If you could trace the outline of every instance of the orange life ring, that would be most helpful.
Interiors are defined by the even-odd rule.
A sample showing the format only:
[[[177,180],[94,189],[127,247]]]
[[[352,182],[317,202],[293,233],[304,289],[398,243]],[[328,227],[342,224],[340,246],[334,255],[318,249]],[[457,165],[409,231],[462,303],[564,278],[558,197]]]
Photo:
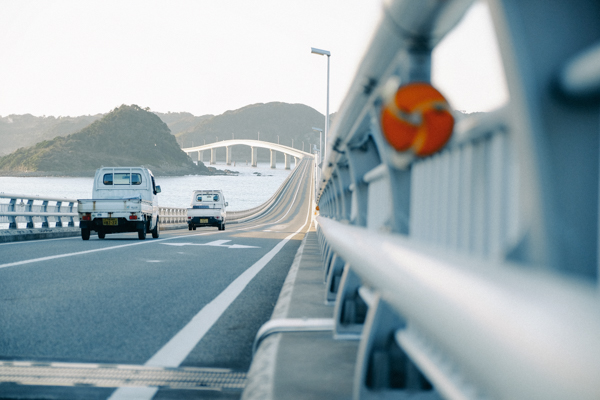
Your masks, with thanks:
[[[381,116],[381,123],[384,136],[390,145],[398,151],[406,151],[411,150],[417,155],[422,157],[430,155],[440,150],[445,145],[452,135],[454,120],[448,103],[441,93],[428,83],[422,82],[417,82],[400,86],[393,97],[384,105]]]

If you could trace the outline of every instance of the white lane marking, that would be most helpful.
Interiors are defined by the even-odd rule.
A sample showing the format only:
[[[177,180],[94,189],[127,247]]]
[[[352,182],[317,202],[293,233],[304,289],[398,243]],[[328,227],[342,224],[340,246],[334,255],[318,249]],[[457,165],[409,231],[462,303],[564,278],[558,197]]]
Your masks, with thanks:
[[[231,242],[231,240],[218,240],[213,242],[197,244],[197,243],[183,242],[185,243],[161,243],[162,245],[177,246],[181,247],[182,246],[205,246],[220,247],[237,249],[242,248],[260,248],[259,246],[241,245],[237,244],[227,245],[224,243]]]
[[[197,236],[213,234],[210,232],[197,234],[182,236],[176,236],[167,238],[159,239],[153,239],[149,241],[135,241],[137,242],[121,245],[94,249],[71,253],[59,254],[60,255],[49,256],[15,262],[3,264],[0,264],[0,269],[3,268],[16,266],[62,258],[86,254],[103,251],[113,250],[115,249],[139,245],[156,243],[159,242],[184,238],[192,236]]]
[[[269,252],[238,277],[220,294],[208,304],[179,332],[152,357],[143,365],[147,366],[178,367],[214,324],[248,284],[284,246],[290,239],[304,229],[311,215],[311,203],[309,202],[308,212],[304,225],[294,233],[286,237]],[[124,387],[117,389],[107,400],[151,400],[158,391],[158,387]]]

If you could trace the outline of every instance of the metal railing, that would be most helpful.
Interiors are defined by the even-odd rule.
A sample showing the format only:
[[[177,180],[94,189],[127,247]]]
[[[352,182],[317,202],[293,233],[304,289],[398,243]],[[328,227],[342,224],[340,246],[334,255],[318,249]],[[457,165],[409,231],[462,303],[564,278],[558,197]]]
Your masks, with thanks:
[[[395,151],[388,143],[381,130],[380,118],[388,83],[430,82],[431,50],[456,25],[472,1],[386,1],[384,15],[332,128],[317,194],[319,240],[322,250],[327,301],[335,301],[335,338],[360,339],[354,386],[354,399],[401,397],[405,391],[426,392],[432,386],[442,398],[453,399],[600,398],[600,297],[598,292],[599,192],[599,157],[600,29],[594,19],[600,5],[587,1],[558,2],[551,8],[513,0],[489,1],[511,98],[504,109],[457,121],[451,141],[440,152],[426,158]]]
[[[187,224],[187,209],[185,208],[163,207],[159,207],[159,223],[162,227],[162,225],[176,224]]]
[[[43,228],[48,228],[51,224],[56,227],[74,227],[77,222],[78,225],[77,203],[76,199],[31,196],[18,194],[0,193],[0,199],[5,199],[0,204],[0,223],[8,224],[7,229],[17,229],[19,223],[24,224],[26,228],[34,228],[36,223]]]
[[[79,217],[77,211],[77,199],[58,198],[34,196],[18,194],[0,193],[0,207],[0,229],[4,225],[4,229],[18,229],[20,224],[26,228],[71,227],[79,226]],[[187,212],[186,208],[165,207],[159,207],[159,217],[160,225],[181,224],[187,224]]]

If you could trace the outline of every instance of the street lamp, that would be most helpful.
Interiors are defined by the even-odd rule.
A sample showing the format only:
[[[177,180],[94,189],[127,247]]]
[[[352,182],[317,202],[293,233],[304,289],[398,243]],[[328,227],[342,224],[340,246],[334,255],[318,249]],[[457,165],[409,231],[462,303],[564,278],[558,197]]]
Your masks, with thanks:
[[[325,147],[327,147],[328,130],[329,124],[329,81],[330,61],[330,57],[331,53],[328,51],[315,48],[311,48],[311,54],[323,55],[327,56],[327,97],[326,110],[325,133]],[[326,159],[326,153],[324,158]]]
[[[313,127],[312,128],[313,131],[319,132],[320,136],[319,141],[320,145],[319,146],[319,155],[320,157],[319,161],[319,165],[321,163],[323,159],[322,154],[322,136],[323,130],[319,128]]]
[[[279,145],[279,135],[277,135],[278,142],[277,142]]]

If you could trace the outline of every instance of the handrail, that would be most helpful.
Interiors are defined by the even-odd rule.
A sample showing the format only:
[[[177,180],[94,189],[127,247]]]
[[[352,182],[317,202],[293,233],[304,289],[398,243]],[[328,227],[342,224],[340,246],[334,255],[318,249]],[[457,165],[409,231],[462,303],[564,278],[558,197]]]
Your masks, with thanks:
[[[415,326],[446,355],[460,366],[467,381],[475,381],[492,391],[492,398],[561,398],[600,399],[600,342],[597,335],[600,330],[600,295],[589,283],[560,279],[547,273],[524,269],[516,265],[492,263],[420,244],[398,235],[386,234],[348,225],[318,216],[318,223],[331,246],[369,286],[376,288],[377,292],[405,318],[409,326]]]

